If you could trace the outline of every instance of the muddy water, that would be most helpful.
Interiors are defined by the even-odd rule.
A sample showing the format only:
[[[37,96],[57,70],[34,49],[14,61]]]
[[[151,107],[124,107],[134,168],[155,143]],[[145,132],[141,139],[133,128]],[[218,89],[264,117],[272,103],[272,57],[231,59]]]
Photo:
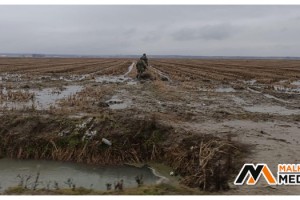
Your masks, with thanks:
[[[300,80],[296,81],[293,81],[291,84],[293,85],[300,86]]]
[[[0,77],[0,82],[3,82],[1,81],[6,82],[6,81],[13,82],[18,82],[22,80],[21,77],[22,79],[22,75],[16,74],[14,74],[2,73]]]
[[[233,96],[231,96],[233,101],[238,105],[247,105],[246,101],[243,99],[237,96],[231,95]]]
[[[55,92],[53,89],[49,89],[49,88],[41,90],[42,91],[32,91],[36,93],[35,97],[35,101],[37,105],[37,109],[46,109],[55,104],[56,101],[66,98],[81,91],[84,88],[81,86],[76,85],[72,85],[70,86],[66,86],[64,90]]]
[[[219,87],[218,89],[217,87],[215,91],[218,92],[236,92],[236,90],[231,87]]]
[[[121,76],[98,76],[100,77],[95,77],[95,82],[100,83],[121,83],[126,82],[131,80],[132,79],[127,77]]]
[[[106,102],[109,106],[110,109],[125,109],[129,107],[132,103],[132,101],[129,97],[129,95],[128,91],[124,90],[120,90],[119,93],[111,97],[112,98],[106,101]]]
[[[246,80],[248,81],[242,80],[243,83],[250,85],[253,85],[258,81],[254,79],[251,80]]]
[[[126,109],[128,106],[128,102],[125,102],[117,97],[118,96],[114,96],[109,100],[105,102],[109,105],[109,108],[114,109]]]
[[[270,99],[273,99],[280,102],[286,103],[290,103],[290,102],[276,97],[268,94],[263,94],[264,96]]]
[[[133,79],[129,77],[126,76],[132,71],[132,70],[135,64],[134,62],[128,67],[128,71],[123,75],[115,76],[101,76],[95,77],[95,82],[100,83],[123,83],[125,82],[130,83],[134,83]]]
[[[290,88],[279,85],[275,85],[274,87],[273,85],[274,90],[278,92],[289,93],[298,93],[296,94],[300,93],[300,87],[294,88]],[[295,85],[294,83],[293,85]],[[298,86],[297,84],[296,86]]]
[[[144,184],[155,184],[161,179],[152,173],[151,169],[145,167],[139,168],[128,166],[100,167],[64,162],[31,160],[22,160],[0,159],[0,191],[3,191],[11,186],[17,186],[20,182],[20,178],[16,178],[19,175],[26,178],[30,175],[33,177],[27,183],[28,188],[31,188],[38,172],[40,172],[39,183],[38,188],[47,188],[49,184],[49,189],[53,189],[56,181],[59,188],[69,188],[68,184],[68,179],[78,187],[92,188],[98,190],[106,190],[106,183],[111,183],[113,188],[114,182],[122,180],[123,179],[125,188],[138,187],[134,178],[138,175],[143,175]]]
[[[38,110],[48,109],[52,105],[54,106],[57,101],[66,98],[75,94],[83,89],[83,86],[75,85],[71,85],[63,88],[63,90],[56,90],[53,88],[47,88],[40,90],[31,90],[27,91],[34,94],[34,99],[27,102],[9,102],[11,101],[3,102],[0,106],[3,107],[10,109],[17,109],[30,108],[33,106]],[[7,91],[5,87],[2,91],[2,94],[7,94]]]

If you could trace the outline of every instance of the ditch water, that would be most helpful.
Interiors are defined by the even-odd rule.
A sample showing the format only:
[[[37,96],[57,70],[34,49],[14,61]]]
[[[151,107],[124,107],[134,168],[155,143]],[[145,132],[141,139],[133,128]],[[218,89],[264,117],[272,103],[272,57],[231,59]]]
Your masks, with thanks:
[[[131,188],[138,187],[134,177],[142,175],[143,177],[144,184],[149,185],[158,183],[161,178],[154,175],[151,169],[146,167],[139,168],[131,166],[116,166],[104,167],[66,162],[35,160],[23,160],[7,159],[0,159],[0,192],[2,192],[8,188],[13,186],[17,186],[20,182],[20,177],[24,177],[24,184],[27,177],[31,175],[31,177],[26,184],[28,188],[32,188],[38,172],[40,172],[38,188],[44,188],[55,189],[55,182],[57,183],[59,188],[69,188],[68,183],[76,184],[76,188],[81,187],[98,190],[106,190],[106,184],[111,182],[113,190],[114,183],[123,180],[124,188]],[[20,175],[19,178],[16,176]]]

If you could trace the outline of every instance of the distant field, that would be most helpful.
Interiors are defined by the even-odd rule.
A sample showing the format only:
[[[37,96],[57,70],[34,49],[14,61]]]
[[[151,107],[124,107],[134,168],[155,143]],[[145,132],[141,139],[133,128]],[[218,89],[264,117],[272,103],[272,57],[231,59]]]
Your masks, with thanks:
[[[188,80],[205,80],[205,79],[230,81],[240,79],[254,79],[266,82],[272,82],[284,79],[298,79],[300,76],[300,61],[286,60],[207,60],[185,59],[155,59],[150,61],[150,64],[154,67],[169,75],[174,79],[181,81]],[[125,73],[130,64],[135,59],[119,59],[109,58],[107,59],[69,58],[0,58],[0,72],[19,73],[65,73],[84,74],[91,73],[112,75]]]
[[[47,59],[39,58],[41,59],[27,58],[2,58],[0,61],[0,72],[19,73],[70,73],[79,74],[86,73],[113,74],[120,72],[125,71],[131,62],[126,59],[70,59],[66,58],[66,59],[61,58],[55,59],[56,58]]]
[[[282,79],[287,79],[296,78],[296,79],[300,77],[300,61],[278,60],[194,60],[172,59],[164,60],[155,60],[151,63],[163,72],[168,73],[176,79],[180,80],[193,79],[191,80],[200,79],[226,80],[230,81],[240,79],[242,80],[247,79],[254,79],[264,81],[276,81]]]

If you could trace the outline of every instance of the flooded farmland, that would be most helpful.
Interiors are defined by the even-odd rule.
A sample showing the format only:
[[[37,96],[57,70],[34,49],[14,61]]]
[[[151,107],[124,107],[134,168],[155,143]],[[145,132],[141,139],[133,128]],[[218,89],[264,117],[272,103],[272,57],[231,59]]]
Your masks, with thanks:
[[[148,169],[141,171],[119,166],[125,163],[146,163],[150,161],[161,162],[172,169],[167,174],[176,174],[180,179],[177,184],[212,192],[219,190],[226,194],[247,194],[247,187],[236,187],[232,184],[236,171],[227,160],[232,160],[239,166],[248,162],[261,163],[264,157],[273,172],[279,162],[295,163],[299,161],[300,103],[299,85],[300,75],[298,68],[300,61],[286,60],[220,60],[176,59],[152,59],[145,78],[137,80],[135,62],[131,59],[51,59],[45,63],[42,59],[23,58],[17,59],[22,65],[15,66],[16,60],[6,58],[0,60],[0,109],[1,127],[0,157],[5,157],[1,162],[2,171],[7,170],[7,174],[12,174],[7,179],[10,184],[18,184],[14,171],[22,170],[22,164],[26,173],[41,165],[41,179],[43,174],[49,177],[53,173],[62,186],[72,175],[74,183],[81,186],[88,187],[93,184],[94,189],[105,190],[105,182],[124,178],[126,187],[136,186],[136,181],[133,177],[137,172],[145,173],[145,183],[153,184],[157,179]],[[293,187],[275,187],[275,189],[265,189],[266,183],[260,183],[250,191],[254,194],[296,194],[300,189]],[[18,168],[13,168],[4,163],[8,158],[24,159],[23,164],[13,163]],[[209,173],[216,170],[216,163],[220,163],[222,173]],[[217,177],[226,177],[220,186],[215,182]],[[82,163],[78,165],[61,164],[61,161]],[[59,161],[43,164],[42,159]],[[209,163],[199,172],[200,163]],[[104,167],[108,165],[116,166],[111,170]],[[196,177],[208,176],[207,181]],[[209,158],[207,152],[213,152]],[[102,166],[94,169],[93,165]]]

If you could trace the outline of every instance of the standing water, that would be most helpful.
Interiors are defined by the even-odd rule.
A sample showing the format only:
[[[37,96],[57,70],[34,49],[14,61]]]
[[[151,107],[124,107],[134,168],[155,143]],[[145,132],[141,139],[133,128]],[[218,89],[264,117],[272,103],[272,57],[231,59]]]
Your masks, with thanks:
[[[38,188],[44,188],[55,189],[55,182],[58,183],[58,188],[69,188],[69,183],[75,184],[76,188],[81,187],[98,190],[106,190],[106,184],[108,183],[112,184],[112,190],[115,182],[122,180],[124,181],[124,188],[131,188],[138,187],[134,177],[142,175],[143,176],[144,184],[156,184],[160,178],[154,175],[150,169],[146,167],[138,168],[130,166],[115,166],[105,167],[93,166],[82,164],[54,161],[32,160],[24,160],[0,159],[0,192],[2,192],[9,187],[17,186],[23,177],[25,183],[27,176],[31,176],[27,184],[29,190],[33,186],[38,172],[40,172]]]

